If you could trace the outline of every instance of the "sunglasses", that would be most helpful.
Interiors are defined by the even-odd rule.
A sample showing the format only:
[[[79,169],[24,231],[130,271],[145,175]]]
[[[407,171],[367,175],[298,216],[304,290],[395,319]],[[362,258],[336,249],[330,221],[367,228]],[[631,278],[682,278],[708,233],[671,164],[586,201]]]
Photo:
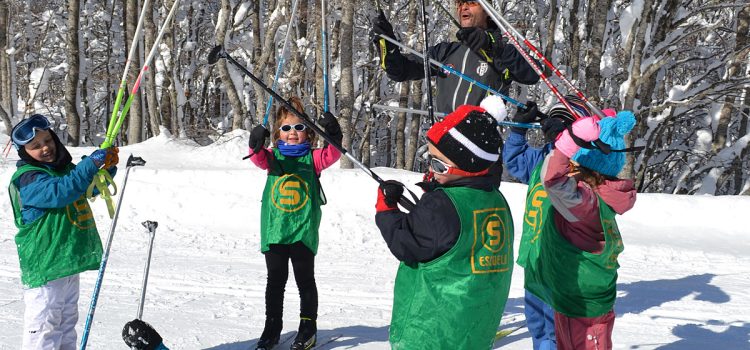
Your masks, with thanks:
[[[279,129],[282,131],[287,132],[291,131],[293,127],[296,131],[300,132],[306,130],[306,126],[307,125],[299,123],[301,124],[297,124],[291,125],[287,124],[281,125]]]
[[[429,161],[429,165],[432,169],[434,173],[439,174],[448,174],[453,167],[441,160],[432,156],[429,156],[428,161]]]
[[[441,160],[430,155],[428,158],[428,163],[433,173],[442,175],[449,174],[462,176],[467,177],[479,176],[484,175],[488,173],[488,169],[483,170],[478,172],[470,172],[462,170],[454,166],[448,164]]]
[[[475,0],[464,1],[458,0],[460,1],[456,1],[456,5],[459,6],[466,4],[470,6],[471,7],[480,6],[479,2]]]
[[[51,128],[51,124],[47,118],[39,114],[35,114],[30,117],[19,122],[13,129],[11,135],[12,141],[17,148],[19,148],[27,144],[33,140],[36,135],[37,130],[47,130]]]

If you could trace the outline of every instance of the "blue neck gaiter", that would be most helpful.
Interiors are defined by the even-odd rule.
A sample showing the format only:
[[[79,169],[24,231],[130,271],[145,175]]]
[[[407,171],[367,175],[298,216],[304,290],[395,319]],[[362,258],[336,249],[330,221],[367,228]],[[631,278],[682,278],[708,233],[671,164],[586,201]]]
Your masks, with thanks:
[[[284,142],[285,141],[277,140],[277,147],[280,153],[285,156],[290,157],[297,157],[304,156],[308,154],[311,148],[310,142],[306,141],[304,143],[291,145]]]

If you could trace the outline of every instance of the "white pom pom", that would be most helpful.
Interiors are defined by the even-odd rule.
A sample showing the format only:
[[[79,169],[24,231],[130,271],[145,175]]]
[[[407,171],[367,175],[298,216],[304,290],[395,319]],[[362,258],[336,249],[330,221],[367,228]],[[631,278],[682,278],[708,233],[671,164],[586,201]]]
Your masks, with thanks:
[[[479,106],[486,110],[490,115],[492,115],[497,122],[503,122],[507,117],[508,113],[503,100],[499,96],[491,95],[483,99],[483,100]]]

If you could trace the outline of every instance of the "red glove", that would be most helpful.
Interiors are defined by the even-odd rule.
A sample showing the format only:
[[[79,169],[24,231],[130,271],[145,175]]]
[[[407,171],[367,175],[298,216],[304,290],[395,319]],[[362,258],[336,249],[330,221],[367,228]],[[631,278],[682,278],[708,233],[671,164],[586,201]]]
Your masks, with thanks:
[[[379,212],[394,210],[399,210],[397,205],[398,201],[403,193],[404,185],[397,181],[393,180],[388,180],[381,184],[378,188],[378,196],[376,204],[376,211]]]

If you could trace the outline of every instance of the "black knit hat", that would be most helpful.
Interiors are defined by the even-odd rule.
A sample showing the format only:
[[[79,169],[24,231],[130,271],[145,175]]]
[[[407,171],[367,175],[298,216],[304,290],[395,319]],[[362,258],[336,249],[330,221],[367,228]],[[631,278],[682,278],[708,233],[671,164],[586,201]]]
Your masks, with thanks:
[[[465,171],[474,173],[484,171],[499,159],[499,149],[501,141],[501,137],[497,129],[495,119],[491,116],[481,107],[466,105],[462,105],[442,120],[432,126],[426,135],[428,140],[460,169]]]

